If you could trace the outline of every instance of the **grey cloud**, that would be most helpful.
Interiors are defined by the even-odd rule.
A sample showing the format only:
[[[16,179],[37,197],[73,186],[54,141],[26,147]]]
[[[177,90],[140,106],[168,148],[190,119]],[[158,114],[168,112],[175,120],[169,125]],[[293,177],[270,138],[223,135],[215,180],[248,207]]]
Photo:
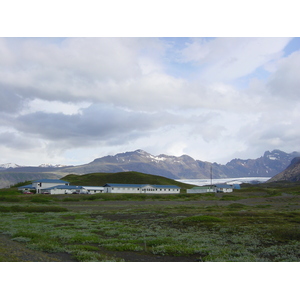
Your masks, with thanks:
[[[0,133],[0,142],[1,146],[4,146],[8,148],[21,150],[26,150],[35,149],[39,144],[38,142],[32,143],[32,141],[27,137],[14,132],[2,132],[4,133]]]
[[[6,44],[2,43],[1,52],[10,54],[12,58],[8,62],[0,60],[0,84],[9,85],[24,98],[32,99],[37,98],[48,100],[73,101],[83,101],[87,100],[104,101],[101,94],[113,85],[135,80],[143,75],[143,67],[141,62],[145,56],[148,65],[158,64],[160,53],[163,53],[164,45],[159,39],[114,38],[72,38],[65,40],[59,44],[49,43],[39,39],[30,40],[7,39]],[[150,54],[152,49],[155,54]]]
[[[1,113],[14,113],[19,111],[23,108],[25,103],[23,99],[11,88],[0,84],[0,109]]]
[[[54,142],[58,145],[62,144],[66,147],[71,146],[75,146],[79,147],[84,146],[99,144],[104,141],[108,144],[121,144],[128,140],[136,139],[170,124],[171,123],[176,124],[178,121],[177,117],[166,113],[155,113],[151,114],[143,112],[137,112],[127,111],[111,106],[92,105],[91,107],[82,110],[82,114],[70,115],[38,112],[20,116],[15,119],[15,128],[25,134],[29,133],[40,138]]]

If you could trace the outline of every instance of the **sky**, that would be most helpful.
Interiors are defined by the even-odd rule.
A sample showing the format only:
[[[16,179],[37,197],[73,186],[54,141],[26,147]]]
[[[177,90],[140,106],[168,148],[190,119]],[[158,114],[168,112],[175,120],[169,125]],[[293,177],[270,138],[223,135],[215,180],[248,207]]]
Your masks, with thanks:
[[[40,7],[32,0],[28,2],[9,1],[0,23],[0,164],[11,163],[22,165],[58,164],[73,165],[88,163],[103,156],[142,149],[154,155],[164,154],[178,156],[186,154],[198,160],[225,163],[235,158],[258,158],[268,150],[279,149],[286,152],[299,151],[300,99],[300,38],[292,38],[297,35],[296,12],[272,2],[272,15],[268,4],[264,8],[261,2],[252,1],[246,10],[236,5],[235,1],[202,3],[201,10],[192,9],[192,1],[187,0],[185,6],[172,2],[172,12],[169,5],[154,0],[147,8],[134,1],[122,2],[112,1],[101,9],[93,9],[90,0],[86,0],[85,11],[77,2],[72,4],[72,14],[68,4],[53,1],[48,7]],[[230,13],[230,4],[234,4],[235,11]],[[289,18],[284,19],[285,10],[289,11]],[[30,2],[37,10],[30,12]],[[134,13],[129,11],[133,4],[136,9]],[[238,8],[246,13],[236,14]],[[288,32],[283,30],[284,25],[289,28]],[[283,22],[278,23],[278,15]]]
[[[166,38],[162,37],[38,38],[11,38],[0,38],[0,148],[1,154],[0,163],[12,162],[23,165],[38,165],[44,163],[77,165],[89,162],[98,157],[142,149],[154,155],[165,154],[178,156],[186,154],[198,160],[225,163],[234,158],[258,158],[267,150],[279,149],[286,152],[299,151],[300,129],[300,83],[300,38],[278,37],[233,37],[229,38],[175,37]]]

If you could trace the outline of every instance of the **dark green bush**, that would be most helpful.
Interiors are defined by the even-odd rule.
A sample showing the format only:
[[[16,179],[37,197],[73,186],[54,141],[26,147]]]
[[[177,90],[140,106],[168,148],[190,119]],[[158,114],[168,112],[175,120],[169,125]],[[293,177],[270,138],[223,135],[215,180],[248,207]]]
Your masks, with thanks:
[[[201,223],[221,222],[225,221],[217,217],[206,215],[199,215],[197,216],[186,217],[180,221],[184,224]]]
[[[247,207],[247,205],[239,203],[231,203],[233,204],[229,204],[227,207],[227,208],[234,209],[243,209]]]
[[[42,212],[40,213],[49,212],[64,212],[69,211],[65,208],[56,206],[0,206],[0,212],[27,212],[31,213],[32,212]]]
[[[282,227],[278,228],[275,228],[270,230],[270,232],[275,239],[282,242],[284,241],[285,242],[291,240],[300,240],[300,229],[299,227],[295,228],[291,228]]]
[[[20,198],[12,196],[0,196],[0,202],[20,202],[21,200]]]

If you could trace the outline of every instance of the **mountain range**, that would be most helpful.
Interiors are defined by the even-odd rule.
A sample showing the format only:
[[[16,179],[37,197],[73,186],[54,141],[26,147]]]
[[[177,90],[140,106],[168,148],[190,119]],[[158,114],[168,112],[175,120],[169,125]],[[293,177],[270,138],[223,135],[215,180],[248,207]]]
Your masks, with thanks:
[[[171,156],[163,154],[156,156],[141,150],[134,151],[101,157],[96,159],[90,163],[76,166],[63,166],[41,165],[36,167],[24,166],[20,166],[13,164],[0,165],[0,187],[4,187],[13,184],[24,181],[45,178],[53,179],[60,178],[69,174],[76,174],[80,175],[90,173],[112,173],[132,171],[155,175],[162,176],[172,179],[199,179],[210,178],[212,172],[213,178],[259,177],[272,177],[286,169],[295,157],[300,157],[300,152],[286,153],[280,150],[266,151],[263,156],[256,159],[234,159],[224,165],[220,164],[197,160],[187,155],[178,156]]]

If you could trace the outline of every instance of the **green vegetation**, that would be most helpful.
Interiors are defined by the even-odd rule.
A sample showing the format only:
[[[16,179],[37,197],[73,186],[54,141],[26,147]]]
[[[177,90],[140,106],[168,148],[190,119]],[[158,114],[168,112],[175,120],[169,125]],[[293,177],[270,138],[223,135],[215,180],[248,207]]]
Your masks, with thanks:
[[[67,257],[74,261],[191,261],[246,261],[259,262],[300,261],[300,185],[272,184],[272,186],[266,185],[247,186],[230,194],[189,194],[167,195],[126,194],[66,195],[22,195],[15,189],[0,190],[1,203],[0,208],[0,261],[25,261],[29,256],[23,257],[21,253],[10,252],[6,243],[1,243],[1,238],[5,238],[25,249],[40,254],[32,261],[53,261],[55,255],[63,260]]]

